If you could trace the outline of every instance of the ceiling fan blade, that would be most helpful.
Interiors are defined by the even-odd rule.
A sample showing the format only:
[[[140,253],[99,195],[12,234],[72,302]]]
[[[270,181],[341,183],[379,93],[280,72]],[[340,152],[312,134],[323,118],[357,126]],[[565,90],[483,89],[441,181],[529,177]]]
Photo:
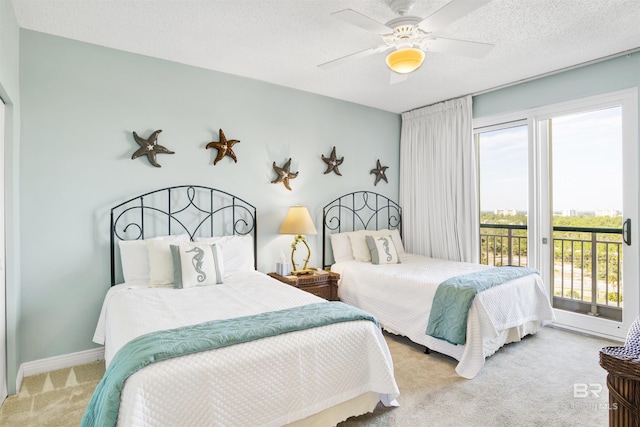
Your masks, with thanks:
[[[325,69],[333,68],[351,60],[364,57],[372,54],[382,52],[390,48],[392,46],[384,45],[380,45],[375,47],[351,54],[347,55],[343,57],[332,60],[322,64],[318,65],[318,68]]]
[[[423,47],[425,50],[442,53],[452,54],[480,59],[484,58],[493,48],[495,45],[491,44],[477,42],[460,40],[441,38],[428,39],[423,43]]]
[[[340,10],[331,14],[348,23],[352,24],[369,31],[379,34],[388,34],[393,33],[393,30],[385,25],[351,9]]]
[[[390,70],[390,85],[392,85],[405,81],[409,78],[409,74],[405,74],[397,73],[393,71]]]
[[[459,19],[486,4],[492,0],[453,0],[420,22],[418,26],[424,31],[432,33],[437,31],[445,27],[449,24]]]

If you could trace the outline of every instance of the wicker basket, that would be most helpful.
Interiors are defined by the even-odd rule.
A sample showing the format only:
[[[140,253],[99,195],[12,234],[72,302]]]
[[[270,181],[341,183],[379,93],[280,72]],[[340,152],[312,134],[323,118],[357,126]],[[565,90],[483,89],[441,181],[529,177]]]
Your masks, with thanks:
[[[624,347],[605,347],[600,350],[600,365],[608,372],[607,379],[607,384],[609,391],[609,427],[640,427],[640,316],[630,328]]]

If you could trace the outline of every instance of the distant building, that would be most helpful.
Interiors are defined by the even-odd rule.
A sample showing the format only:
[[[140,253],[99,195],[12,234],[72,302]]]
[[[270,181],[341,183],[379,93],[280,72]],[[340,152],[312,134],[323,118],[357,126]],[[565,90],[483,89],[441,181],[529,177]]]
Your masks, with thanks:
[[[512,208],[510,209],[496,209],[494,212],[495,215],[512,216],[518,215],[517,214],[517,210]]]
[[[619,211],[615,209],[596,209],[595,212],[595,216],[598,217],[615,217],[620,215]]]
[[[573,217],[578,216],[578,213],[576,209],[566,209],[561,211],[561,216],[566,217]]]

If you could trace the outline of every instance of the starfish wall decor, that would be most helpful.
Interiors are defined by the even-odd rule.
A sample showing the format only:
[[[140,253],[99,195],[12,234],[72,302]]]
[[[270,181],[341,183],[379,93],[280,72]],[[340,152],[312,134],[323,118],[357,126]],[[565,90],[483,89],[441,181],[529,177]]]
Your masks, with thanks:
[[[338,168],[343,162],[344,156],[337,160],[336,151],[336,147],[334,146],[329,157],[328,158],[323,155],[321,155],[322,160],[327,164],[327,168],[324,174],[328,174],[333,170],[337,175],[342,176]]]
[[[292,173],[290,171],[291,157],[289,159],[282,168],[276,165],[275,160],[273,163],[273,168],[278,175],[278,177],[270,183],[276,184],[282,182],[287,189],[291,190],[289,183],[290,179],[295,179],[298,175],[299,172]]]
[[[231,140],[227,140],[222,129],[219,129],[219,142],[210,142],[206,145],[206,149],[210,148],[214,148],[218,150],[217,156],[212,165],[216,165],[223,157],[227,156],[231,157],[237,164],[237,158],[232,148],[235,144],[241,141],[233,139]]]
[[[388,182],[385,172],[387,168],[388,170],[388,166],[381,166],[380,160],[378,158],[376,168],[372,169],[369,174],[375,174],[376,176],[374,184],[375,186],[382,178],[385,182],[389,183]]]
[[[140,147],[138,150],[133,153],[131,159],[135,159],[144,155],[146,155],[150,164],[156,167],[161,167],[161,165],[157,163],[156,156],[158,153],[169,154],[174,154],[174,152],[169,150],[163,146],[157,144],[158,135],[163,131],[161,130],[155,130],[149,138],[145,139],[141,137],[133,130],[133,137]]]

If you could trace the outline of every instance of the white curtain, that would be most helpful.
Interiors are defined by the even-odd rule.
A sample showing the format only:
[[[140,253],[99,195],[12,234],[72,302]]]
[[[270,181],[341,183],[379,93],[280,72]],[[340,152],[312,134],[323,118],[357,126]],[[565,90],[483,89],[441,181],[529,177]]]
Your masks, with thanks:
[[[473,137],[471,95],[411,111],[402,114],[400,165],[400,201],[403,211],[403,234],[406,251],[431,257],[470,262],[479,262],[479,225],[477,167],[477,152]]]

